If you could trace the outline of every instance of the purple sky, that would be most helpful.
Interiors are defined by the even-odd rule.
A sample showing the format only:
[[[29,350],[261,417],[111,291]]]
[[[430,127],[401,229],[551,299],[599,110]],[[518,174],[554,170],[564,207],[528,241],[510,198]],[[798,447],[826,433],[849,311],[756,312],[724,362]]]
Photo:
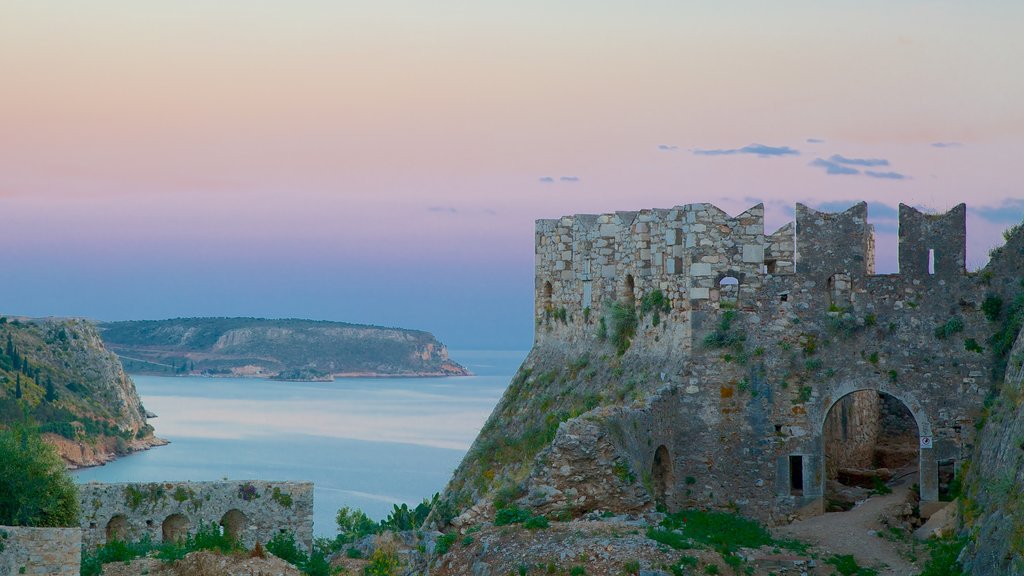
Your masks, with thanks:
[[[980,267],[1003,230],[1024,217],[1019,168],[1024,152],[1024,77],[1017,71],[1024,52],[1024,5],[1017,2],[904,1],[656,2],[345,2],[316,0],[141,3],[122,0],[41,3],[13,1],[0,21],[0,241],[3,247],[0,312],[121,319],[206,315],[291,316],[430,329],[453,347],[527,348],[532,337],[533,220],[566,214],[628,210],[710,201],[733,214],[765,201],[770,232],[790,218],[794,201],[832,210],[866,199],[878,231],[879,272],[895,271],[895,206],[900,202],[940,210],[969,203],[969,268]]]

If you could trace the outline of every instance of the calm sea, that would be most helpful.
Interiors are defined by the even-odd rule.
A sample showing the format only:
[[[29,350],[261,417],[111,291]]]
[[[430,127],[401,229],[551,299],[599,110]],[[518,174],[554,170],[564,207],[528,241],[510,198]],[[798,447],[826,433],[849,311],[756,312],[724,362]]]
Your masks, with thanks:
[[[134,376],[144,406],[159,416],[151,421],[158,435],[172,444],[116,460],[106,466],[81,470],[73,474],[78,482],[134,482],[237,479],[302,480],[315,482],[315,533],[333,536],[335,512],[342,506],[360,508],[376,520],[385,516],[396,503],[416,504],[444,487],[527,353],[519,351],[454,351],[451,356],[477,374],[471,377],[410,379],[406,378],[356,379],[311,383],[279,382],[255,379]]]

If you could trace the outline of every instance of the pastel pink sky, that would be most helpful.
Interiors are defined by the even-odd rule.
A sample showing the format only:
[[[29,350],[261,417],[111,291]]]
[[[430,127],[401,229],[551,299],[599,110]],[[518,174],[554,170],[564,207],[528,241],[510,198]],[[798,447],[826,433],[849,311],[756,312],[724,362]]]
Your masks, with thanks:
[[[1016,2],[891,1],[583,2],[267,1],[263,0],[147,2],[111,0],[41,2],[12,0],[3,4],[0,26],[0,239],[13,274],[0,288],[3,313],[77,315],[114,319],[206,314],[309,317],[411,326],[431,330],[456,346],[529,346],[531,324],[533,219],[573,213],[627,210],[709,201],[732,213],[766,201],[769,229],[785,223],[796,200],[827,208],[867,199],[879,226],[879,271],[896,271],[890,209],[900,202],[943,210],[963,201],[969,204],[970,267],[984,265],[986,252],[1024,211],[1020,173],[1024,150],[1023,4]],[[841,164],[857,174],[831,174],[810,163],[834,158],[886,160],[881,167]],[[753,143],[794,149],[797,155],[702,154],[698,151],[736,150]]]

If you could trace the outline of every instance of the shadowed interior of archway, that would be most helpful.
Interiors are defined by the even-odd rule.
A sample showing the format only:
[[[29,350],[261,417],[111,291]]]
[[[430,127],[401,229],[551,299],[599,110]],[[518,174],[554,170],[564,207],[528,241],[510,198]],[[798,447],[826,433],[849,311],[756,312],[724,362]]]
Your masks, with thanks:
[[[919,438],[918,425],[910,411],[900,400],[890,395],[872,390],[860,390],[844,396],[833,405],[825,420],[823,435],[826,480],[825,493],[826,511],[850,510],[857,501],[866,499],[872,492],[884,491],[887,484],[915,474],[919,467]]]

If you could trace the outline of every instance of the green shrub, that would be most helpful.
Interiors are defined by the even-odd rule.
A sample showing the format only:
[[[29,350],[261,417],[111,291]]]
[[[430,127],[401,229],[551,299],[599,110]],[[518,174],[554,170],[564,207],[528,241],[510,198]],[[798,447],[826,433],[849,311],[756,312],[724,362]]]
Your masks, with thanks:
[[[703,342],[706,347],[713,348],[725,348],[730,347],[741,351],[746,338],[745,332],[733,326],[737,316],[737,312],[733,310],[729,310],[721,313],[720,320],[715,330],[706,335]]]
[[[309,557],[298,547],[294,533],[287,531],[275,534],[266,544],[266,550],[281,559],[297,567],[304,565]]]
[[[940,339],[944,339],[953,334],[956,333],[962,332],[964,328],[963,320],[958,316],[954,316],[948,320],[945,324],[938,326],[934,331],[935,336]]]
[[[44,442],[37,432],[24,427],[16,426],[0,432],[0,488],[0,525],[47,527],[78,527],[79,505],[77,488],[66,471],[65,465],[54,447]]]
[[[339,534],[338,539],[343,543],[348,543],[359,539],[365,536],[379,532],[379,526],[362,511],[358,509],[351,509],[348,507],[343,507],[338,512],[336,516],[336,522]]]
[[[976,339],[972,338],[966,338],[964,344],[965,350],[980,353],[984,353],[984,348],[980,346]]]
[[[435,544],[435,552],[439,555],[445,555],[457,538],[457,534],[453,533],[448,534],[443,534],[436,539]]]
[[[233,538],[221,532],[220,527],[213,523],[206,524],[202,523],[194,534],[189,534],[183,541],[164,543],[157,547],[156,557],[166,562],[170,562],[182,559],[188,554],[200,550],[212,550],[227,553],[243,550],[241,545]],[[291,540],[294,546],[294,535]],[[271,550],[271,552],[280,557],[277,553]],[[270,550],[270,542],[266,548]]]
[[[499,526],[525,522],[531,518],[529,511],[513,506],[498,510],[495,517],[495,525]]]
[[[638,319],[635,306],[618,302],[612,302],[609,307],[611,320],[610,337],[618,355],[623,355],[630,346],[632,339],[635,335]]]
[[[549,528],[549,522],[548,518],[542,515],[541,515],[531,517],[524,522],[524,527],[531,530],[544,529]]]
[[[994,322],[998,320],[1002,311],[1003,303],[1002,298],[997,295],[988,294],[982,304],[981,309],[988,320]]]
[[[80,576],[96,576],[102,573],[102,565],[111,562],[129,562],[137,558],[145,556],[156,549],[148,536],[137,542],[131,543],[115,540],[99,546],[91,551],[82,548]]]
[[[364,576],[397,576],[400,569],[400,562],[397,554],[393,547],[383,546],[379,546],[370,557],[368,565],[364,569]]]
[[[947,538],[936,540],[928,540],[928,546],[930,555],[920,576],[963,576],[963,571],[957,559],[966,544],[966,538]]]

